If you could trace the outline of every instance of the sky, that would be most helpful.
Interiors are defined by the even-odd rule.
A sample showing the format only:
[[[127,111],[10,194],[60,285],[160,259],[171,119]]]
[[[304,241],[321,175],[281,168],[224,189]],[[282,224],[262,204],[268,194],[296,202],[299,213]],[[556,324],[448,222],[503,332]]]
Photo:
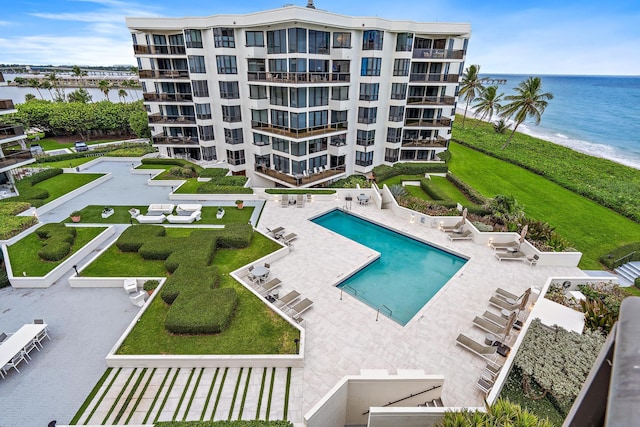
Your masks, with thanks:
[[[381,18],[425,22],[463,22],[471,24],[472,34],[465,64],[480,64],[482,73],[509,74],[640,75],[640,3],[636,0],[538,0],[534,2],[506,0],[481,2],[469,0],[315,0],[316,8],[340,14],[356,16],[376,16]],[[212,0],[146,0],[4,0],[0,17],[0,63],[44,65],[135,65],[130,34],[125,24],[125,17],[175,17],[249,13],[279,8],[288,3],[305,6],[307,0],[243,0],[227,2]]]

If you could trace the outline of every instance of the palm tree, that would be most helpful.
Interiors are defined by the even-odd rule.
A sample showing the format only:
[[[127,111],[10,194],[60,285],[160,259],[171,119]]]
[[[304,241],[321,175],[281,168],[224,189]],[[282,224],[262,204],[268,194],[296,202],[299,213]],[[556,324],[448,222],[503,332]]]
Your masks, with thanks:
[[[480,115],[480,120],[485,120],[486,117],[490,123],[494,114],[499,113],[502,107],[501,103],[504,93],[497,94],[498,86],[490,86],[483,89],[480,94],[479,98],[474,100],[475,107],[475,111],[474,115]],[[477,121],[476,127],[481,122]]]
[[[85,76],[87,76],[87,72],[80,69],[80,67],[76,65],[74,65],[72,69],[72,74],[75,76],[80,78],[81,82],[83,82],[82,86],[84,86],[84,83],[82,78]]]
[[[522,82],[515,88],[516,94],[507,96],[506,95],[505,100],[512,101],[504,107],[500,116],[507,118],[513,118],[515,122],[515,126],[508,139],[501,148],[503,149],[508,146],[518,126],[528,117],[534,119],[536,125],[540,123],[542,114],[543,114],[548,104],[547,100],[553,99],[553,94],[549,92],[542,93],[541,80],[539,77],[530,77]]]
[[[35,95],[31,94],[32,93],[27,93],[25,96],[25,102],[28,102],[32,100],[36,99]]]
[[[92,97],[85,88],[78,88],[69,94],[68,99],[69,102],[77,102],[86,103],[84,104],[91,102],[92,98]]]
[[[63,87],[62,89],[59,85],[60,82],[58,77],[55,72],[52,72],[46,76],[48,81],[50,82],[50,86],[54,89],[55,95],[53,97],[56,102],[64,102],[66,97]]]
[[[27,83],[28,87],[31,87],[36,89],[42,100],[43,99],[45,99],[42,96],[41,91],[40,93],[41,84],[40,80],[35,78],[30,78]]]
[[[464,72],[459,95],[462,96],[466,103],[462,124],[463,129],[465,121],[468,107],[470,103],[484,88],[482,81],[479,77],[480,65],[470,65]]]
[[[127,93],[124,89],[120,89],[118,92],[118,95],[121,100],[121,102],[125,102],[127,94]]]
[[[107,80],[102,80],[98,82],[98,87],[104,94],[107,100],[109,100],[109,92],[111,85]]]

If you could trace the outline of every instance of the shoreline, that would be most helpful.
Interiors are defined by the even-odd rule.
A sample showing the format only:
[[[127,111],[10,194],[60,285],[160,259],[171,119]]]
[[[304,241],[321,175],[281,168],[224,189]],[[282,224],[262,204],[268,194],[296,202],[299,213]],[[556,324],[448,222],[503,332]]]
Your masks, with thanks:
[[[628,158],[616,148],[610,145],[575,139],[569,137],[560,133],[545,129],[535,125],[530,125],[525,122],[520,125],[516,132],[520,133],[571,149],[572,150],[590,156],[604,159],[635,169],[640,170],[640,158]],[[467,111],[467,118],[471,118],[477,120],[481,120],[474,115],[474,108],[470,105]],[[455,114],[464,115],[464,106],[457,105]],[[515,122],[510,119],[506,121],[511,128]],[[539,131],[533,130],[534,127],[541,130]],[[488,123],[491,121],[485,120],[481,121]]]

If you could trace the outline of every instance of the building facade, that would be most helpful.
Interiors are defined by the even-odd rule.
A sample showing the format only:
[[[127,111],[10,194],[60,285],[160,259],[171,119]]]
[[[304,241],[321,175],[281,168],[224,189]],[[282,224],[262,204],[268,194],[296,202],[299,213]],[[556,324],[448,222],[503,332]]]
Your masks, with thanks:
[[[279,9],[244,15],[221,15],[197,18],[128,18],[154,144],[166,156],[190,157],[196,160],[223,162],[235,173],[245,173],[258,186],[311,187],[356,173],[367,174],[377,165],[401,162],[438,160],[436,154],[447,149],[470,30],[469,24],[426,23],[343,16],[307,7],[287,6]]]

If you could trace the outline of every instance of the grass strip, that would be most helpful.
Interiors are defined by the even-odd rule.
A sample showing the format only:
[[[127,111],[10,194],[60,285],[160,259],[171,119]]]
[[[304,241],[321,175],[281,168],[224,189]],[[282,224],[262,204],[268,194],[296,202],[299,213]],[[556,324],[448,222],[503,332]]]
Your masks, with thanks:
[[[154,397],[151,405],[147,412],[143,421],[142,424],[146,424],[154,407],[159,396],[166,382],[171,371],[171,368],[169,368],[166,373]]]
[[[266,416],[265,418],[268,422],[270,418],[270,412],[273,394],[273,389],[275,380],[276,368],[272,368],[272,373],[271,377],[270,386],[268,397],[266,412]]]
[[[266,379],[267,368],[263,368],[263,372],[262,377],[260,390],[257,408],[256,411],[256,416],[255,418],[256,420],[260,419],[260,412],[262,401],[263,394],[265,385]]]
[[[195,368],[191,368],[191,371],[186,384],[184,388],[174,413],[172,417],[172,421],[175,421],[187,391],[192,379],[195,372]]]
[[[112,370],[112,368],[107,368],[90,393],[74,416],[70,422],[70,425],[76,425],[79,421],[79,420],[82,415],[86,410],[93,399],[97,394],[103,383],[105,382]]]
[[[102,401],[112,386],[115,380],[119,375],[122,369],[123,368],[118,368],[118,369],[102,395],[89,415],[85,420],[85,424],[92,418],[95,412],[102,402]]]
[[[244,368],[240,368],[237,379],[236,378],[236,383],[233,396],[231,403],[229,412],[227,420],[230,421],[232,417],[232,414],[234,409],[238,391],[241,381],[241,379]]]
[[[134,368],[134,369],[129,376],[124,385],[118,394],[106,415],[105,416],[101,424],[103,425],[105,424],[120,401],[121,398],[128,386],[131,381],[136,374],[138,368]]]
[[[205,368],[201,368],[195,384],[191,395],[186,409],[184,415],[181,421],[185,421],[191,407],[200,382]]]
[[[117,414],[112,424],[117,424],[124,414],[131,401],[143,378],[148,368],[143,368],[143,369],[137,379],[131,390],[125,399],[123,404]]]
[[[136,401],[132,410],[127,418],[124,423],[126,425],[127,423],[128,425],[130,420],[134,414],[142,400],[142,398],[145,394],[148,387],[154,375],[157,368],[153,368],[143,388]]]
[[[292,368],[288,366],[287,370],[287,374],[286,385],[284,403],[283,420],[287,420],[288,412],[289,399],[291,380],[291,376]]]
[[[248,391],[248,389],[251,377],[252,369],[253,368],[249,367],[246,379],[243,395],[240,408],[239,411],[238,420],[241,420],[244,409],[245,404]]]
[[[177,379],[177,377],[180,371],[180,369],[176,369],[176,371],[169,386],[166,394],[164,397],[160,407],[153,422],[154,424],[158,422],[159,418],[164,407],[167,401],[173,387]]]
[[[212,379],[210,387],[206,398],[205,403],[203,410],[201,414],[200,421],[204,421],[204,416],[208,407],[210,400],[216,381],[219,371],[220,368],[216,368],[213,379]]]
[[[227,374],[229,368],[225,368],[221,381],[219,389],[217,394],[216,399],[211,417],[212,422],[213,421],[219,402],[222,392]]]

